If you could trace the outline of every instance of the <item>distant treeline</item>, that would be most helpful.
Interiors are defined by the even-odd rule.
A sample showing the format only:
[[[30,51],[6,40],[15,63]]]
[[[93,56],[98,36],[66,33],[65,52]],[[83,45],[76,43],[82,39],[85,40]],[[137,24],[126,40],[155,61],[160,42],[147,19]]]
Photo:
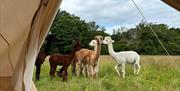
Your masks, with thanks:
[[[50,30],[54,36],[55,35],[59,40],[59,41],[53,43],[51,49],[51,53],[55,53],[68,54],[71,52],[72,48],[72,43],[73,39],[77,39],[81,41],[82,46],[85,48],[91,48],[88,44],[93,38],[94,40],[94,36],[98,35],[107,36],[111,36],[114,41],[115,41],[113,46],[114,46],[115,51],[123,51],[132,50],[136,51],[142,55],[165,55],[166,53],[163,49],[154,35],[147,24],[143,21],[140,23],[134,28],[127,29],[122,27],[118,29],[114,30],[112,35],[110,35],[105,32],[107,30],[103,27],[101,27],[94,22],[94,21],[90,22],[86,22],[86,21],[80,19],[80,17],[71,14],[65,11],[60,11],[56,16],[54,21]],[[180,28],[171,28],[164,24],[156,24],[150,23],[150,24],[157,34],[162,43],[167,49],[171,55],[179,55],[180,53]],[[103,45],[101,54],[108,54],[108,50],[106,45]],[[101,29],[99,30],[97,32],[97,29]],[[46,43],[45,41],[44,46]]]

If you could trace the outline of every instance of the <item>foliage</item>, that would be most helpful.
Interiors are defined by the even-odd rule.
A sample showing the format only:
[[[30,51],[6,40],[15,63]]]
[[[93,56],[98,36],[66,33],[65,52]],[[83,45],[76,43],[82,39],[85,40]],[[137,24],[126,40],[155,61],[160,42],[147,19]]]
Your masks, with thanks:
[[[113,29],[113,34],[111,35],[112,39],[116,40],[115,41],[114,46],[115,51],[123,51],[132,50],[136,51],[141,54],[146,55],[162,55],[166,54],[166,53],[154,35],[150,29],[148,25],[150,25],[155,31],[162,43],[164,45],[171,55],[179,55],[180,53],[180,28],[169,28],[167,25],[163,24],[155,24],[151,23],[147,24],[143,21],[140,23],[134,28],[126,29],[128,28],[122,27],[117,29]],[[59,40],[60,41],[57,41],[52,44],[51,53],[57,53],[68,54],[71,52],[72,48],[72,42],[75,38],[76,39],[80,40],[83,47],[84,48],[92,48],[88,45],[91,40],[95,38],[93,37],[97,35],[107,36],[111,36],[106,33],[106,29],[105,27],[101,27],[94,22],[95,21],[86,22],[85,20],[81,20],[80,17],[76,16],[65,11],[61,11],[57,13],[57,14],[50,30]],[[108,54],[107,46],[103,44],[101,54]]]
[[[134,50],[141,54],[148,55],[162,55],[166,54],[166,53],[155,36],[151,30],[149,26],[151,26],[159,38],[162,43],[169,52],[172,55],[176,55],[180,54],[180,28],[168,28],[168,26],[164,24],[151,24],[153,23],[145,24],[143,21],[136,26],[136,28],[132,28],[127,31],[121,33],[119,32],[113,33],[112,37],[115,41],[114,46],[117,51]]]
[[[50,31],[60,40],[58,41],[53,45],[51,53],[52,52],[57,52],[65,54],[69,54],[71,52],[72,48],[72,42],[75,38],[76,39],[80,40],[83,48],[89,48],[89,43],[93,38],[94,40],[94,36],[98,35],[107,36],[108,34],[104,32],[105,30],[103,26],[102,28],[97,25],[96,24],[94,21],[88,23],[83,20],[79,19],[81,18],[74,15],[72,15],[65,11],[61,11],[60,13],[59,11],[53,23]],[[96,30],[100,28],[103,30],[98,31]]]

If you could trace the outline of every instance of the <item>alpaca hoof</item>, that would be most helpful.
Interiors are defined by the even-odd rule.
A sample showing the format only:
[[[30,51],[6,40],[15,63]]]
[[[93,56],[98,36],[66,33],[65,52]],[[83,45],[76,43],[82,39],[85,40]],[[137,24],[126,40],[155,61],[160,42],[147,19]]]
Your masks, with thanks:
[[[63,82],[66,82],[67,80],[67,78],[63,78]]]

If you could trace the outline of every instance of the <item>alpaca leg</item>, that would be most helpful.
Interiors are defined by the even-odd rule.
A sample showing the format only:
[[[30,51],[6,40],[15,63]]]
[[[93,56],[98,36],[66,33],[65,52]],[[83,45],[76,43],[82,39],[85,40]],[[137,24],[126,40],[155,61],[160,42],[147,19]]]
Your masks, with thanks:
[[[59,71],[61,73],[63,73],[64,67],[61,67]]]
[[[125,64],[122,64],[122,70],[121,68],[122,72],[122,77],[125,78]]]
[[[118,74],[119,77],[120,75],[120,73],[118,67],[118,63],[115,67],[115,69]]]
[[[99,58],[97,63],[94,67],[94,75],[93,73],[94,78],[97,78],[98,76],[99,68],[99,64],[100,58]]]
[[[94,74],[93,70],[93,66],[89,65],[88,64],[87,70],[88,78],[92,78],[91,79],[93,78],[93,72]]]
[[[87,74],[87,77],[90,78],[92,77],[92,69],[93,69],[90,65],[86,65],[87,71],[86,70]]]
[[[55,77],[55,73],[56,71],[57,65],[55,65],[52,72],[53,72],[53,79]]]
[[[133,71],[134,75],[136,75],[137,70],[136,69],[136,64],[133,64],[133,68],[134,72]]]
[[[64,71],[64,67],[60,68],[60,69],[57,73],[58,76],[61,77],[62,77],[63,71]]]
[[[139,71],[141,67],[139,64],[135,64],[136,66],[136,70],[137,70],[136,74],[138,75],[139,73]]]
[[[98,77],[98,73],[99,69],[98,70],[99,64],[98,64],[95,66],[94,75],[96,79]]]
[[[98,77],[99,67],[99,61],[95,66],[94,73],[95,71],[94,75],[96,79]]]
[[[93,66],[90,65],[90,77],[92,80],[94,73],[94,71],[93,68],[94,70]]]
[[[79,75],[85,76],[85,66],[82,64],[80,64],[79,67]]]
[[[90,77],[90,68],[87,64],[85,67],[85,73],[88,78]]]
[[[83,70],[86,68],[82,66],[84,65],[82,64],[80,64],[80,75],[85,75],[85,73],[83,73]]]
[[[83,76],[88,77],[88,70],[89,72],[87,65],[82,65],[82,72]]]
[[[77,64],[76,69],[76,74],[79,78],[80,74],[80,68],[79,64]]]
[[[52,76],[53,71],[53,67],[50,63],[50,69],[49,74],[52,80],[53,77]]]
[[[78,78],[80,75],[81,68],[80,65],[82,64],[78,63],[76,64],[77,66],[76,65],[77,69],[76,71]]]
[[[39,65],[36,65],[36,81],[39,81],[40,77],[40,71],[41,65],[37,64]]]
[[[51,65],[50,72],[49,73],[51,77],[52,80],[55,76],[56,69],[57,65]]]
[[[63,75],[63,82],[67,81],[68,74],[67,69],[64,69],[63,73],[62,77]]]
[[[76,61],[74,59],[73,62],[71,64],[72,71],[72,75],[75,76],[76,74]]]

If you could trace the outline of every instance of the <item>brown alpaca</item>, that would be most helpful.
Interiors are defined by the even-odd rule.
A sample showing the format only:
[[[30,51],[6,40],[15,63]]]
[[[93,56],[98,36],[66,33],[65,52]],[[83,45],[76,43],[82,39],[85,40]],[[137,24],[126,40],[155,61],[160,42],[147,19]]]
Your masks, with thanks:
[[[84,49],[84,48],[76,52],[74,57],[74,60],[75,62],[72,63],[75,63],[74,67],[75,66],[73,70],[75,70],[73,73],[74,76],[76,74],[78,77],[80,74],[82,74],[82,69],[85,75],[85,72],[87,72],[87,69],[85,69],[83,70],[83,68],[85,68],[85,67],[83,67],[82,63],[81,63],[83,60],[86,60],[87,56],[89,54],[90,51],[93,51],[88,49]],[[86,73],[86,76],[87,76],[87,73]],[[76,66],[76,65],[78,65]],[[76,68],[77,68],[77,69]],[[76,70],[75,69],[76,69]]]
[[[98,62],[101,49],[102,40],[102,36],[96,36],[96,38],[95,36],[96,40],[92,40],[90,43],[91,46],[94,46],[94,50],[82,49],[80,51],[76,52],[75,57],[76,62],[77,60],[77,75],[80,76],[78,75],[82,74],[82,70],[86,76],[92,78],[97,77],[99,63]]]
[[[58,71],[59,76],[63,75],[62,76],[63,78],[63,82],[67,80],[68,73],[67,70],[69,66],[72,62],[75,52],[81,49],[81,46],[79,41],[76,41],[73,49],[71,53],[71,55],[69,55],[55,54],[51,55],[49,59],[50,65],[50,72],[49,73],[52,79],[56,76],[55,75],[57,65],[63,66],[61,67],[63,68],[61,68],[59,73]]]

